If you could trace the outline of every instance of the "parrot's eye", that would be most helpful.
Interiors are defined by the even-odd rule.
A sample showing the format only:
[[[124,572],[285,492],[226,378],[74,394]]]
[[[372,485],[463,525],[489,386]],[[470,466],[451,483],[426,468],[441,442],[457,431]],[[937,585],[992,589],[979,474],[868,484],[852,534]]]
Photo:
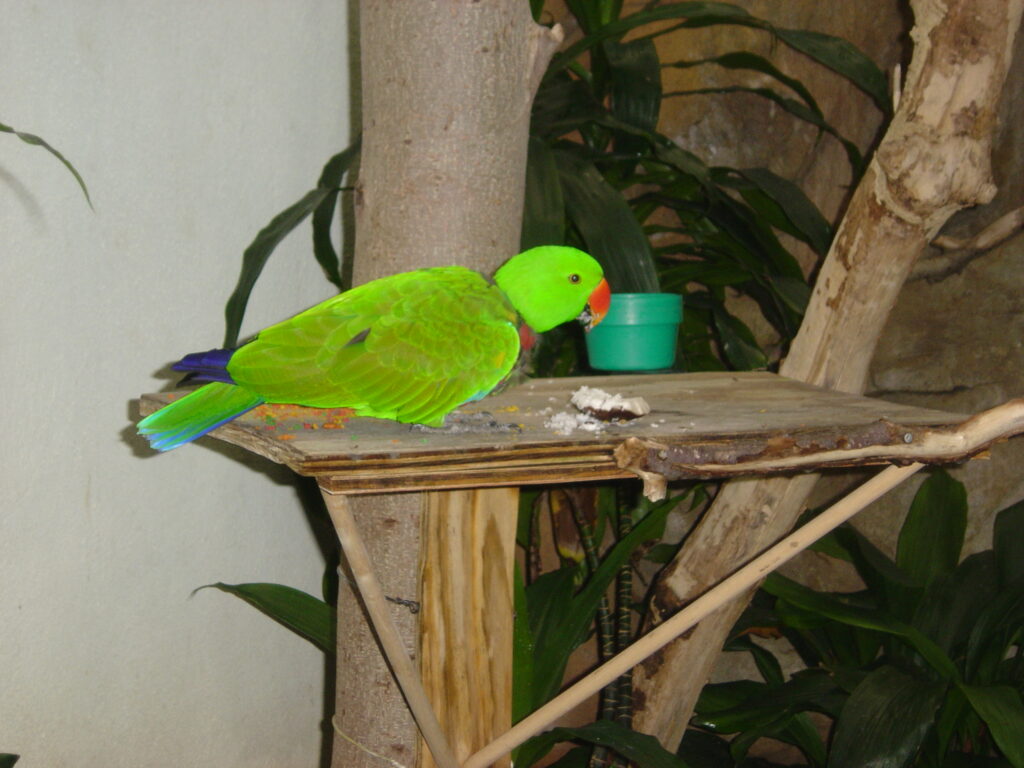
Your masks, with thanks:
[[[581,279],[579,275],[574,273],[569,276],[569,281],[572,283],[579,283]]]

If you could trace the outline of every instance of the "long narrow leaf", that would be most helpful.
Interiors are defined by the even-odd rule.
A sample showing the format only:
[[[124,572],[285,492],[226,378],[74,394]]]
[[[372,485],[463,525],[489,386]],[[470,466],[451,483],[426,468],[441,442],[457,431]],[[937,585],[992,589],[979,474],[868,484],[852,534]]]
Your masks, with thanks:
[[[531,762],[522,761],[527,765],[536,762],[556,744],[565,741],[581,741],[609,748],[620,754],[631,763],[646,768],[688,768],[686,762],[681,758],[668,751],[652,736],[636,732],[616,722],[607,720],[600,720],[584,726],[555,728],[541,734],[524,744],[524,752],[528,749]]]
[[[534,641],[529,622],[530,615],[522,571],[517,561],[514,567],[513,657],[512,723],[516,723],[530,712],[533,705],[534,675],[533,671],[534,651]]]
[[[238,597],[310,642],[328,654],[335,652],[335,610],[325,602],[299,590],[284,585],[269,583],[256,583],[236,584],[214,583],[197,589],[215,588]]]
[[[680,96],[708,94],[706,95],[752,94],[771,101],[788,113],[816,127],[821,131],[832,135],[842,146],[855,176],[859,176],[864,166],[863,157],[857,145],[844,137],[829,123],[821,116],[800,102],[781,95],[769,88],[738,86],[724,86],[720,87],[697,88],[665,93],[666,98]]]
[[[979,615],[968,639],[964,678],[971,682],[995,682],[998,669],[1010,646],[1024,637],[1024,581],[1016,581],[994,596],[985,596],[984,610]]]
[[[874,768],[903,768],[920,748],[934,723],[937,710],[942,700],[943,686],[912,677],[893,667],[883,666],[868,675],[854,691],[839,716],[828,764],[829,768],[860,768],[865,765]]]
[[[717,2],[683,2],[647,8],[596,30],[554,57],[549,67],[549,74],[561,71],[582,54],[607,39],[618,39],[627,32],[656,21],[682,20],[678,26],[694,27],[718,24],[734,24],[762,29],[773,34],[785,44],[844,77],[870,96],[883,113],[888,114],[891,108],[885,76],[871,60],[848,41],[819,32],[778,28],[735,5]],[[657,30],[656,34],[665,34],[674,28],[670,27]]]
[[[351,167],[359,150],[361,141],[357,139],[353,145],[331,158],[325,166],[317,185],[317,189],[328,189],[332,191],[314,210],[312,216],[313,249],[315,257],[330,281],[341,291],[345,288],[339,256],[332,243],[331,232],[335,219],[335,212],[342,180]]]
[[[268,260],[280,242],[330,197],[336,194],[337,184],[329,186],[319,186],[307,193],[297,202],[276,215],[259,233],[243,254],[243,263],[237,284],[225,307],[226,330],[223,346],[229,348],[236,346],[246,307],[253,288]],[[328,168],[332,168],[339,176],[344,174],[356,157],[358,148],[357,143],[331,158],[325,167],[325,176]]]
[[[332,190],[318,188],[310,191],[297,202],[274,217],[267,226],[262,229],[244,252],[242,267],[238,282],[225,307],[226,330],[223,345],[227,349],[236,346],[245,310],[253,288],[266,263],[279,243],[303,221],[331,194]]]
[[[968,509],[966,491],[963,485],[942,469],[933,471],[916,493],[898,538],[896,564],[919,586],[926,587],[938,576],[952,572],[958,562],[966,530]]]
[[[1014,768],[1024,768],[1024,706],[1019,691],[1007,685],[991,686],[976,686],[960,685],[960,689],[964,694],[973,708],[987,725],[994,740]]]
[[[647,38],[626,43],[606,41],[603,46],[608,60],[612,85],[612,113],[616,119],[646,131],[655,131],[658,120],[662,94],[659,57],[653,42]],[[622,152],[624,147],[616,147]]]
[[[739,174],[752,183],[778,206],[795,228],[797,236],[806,242],[820,255],[825,255],[830,247],[832,236],[831,227],[823,215],[798,186],[765,168],[738,169]]]
[[[552,150],[547,144],[538,138],[530,136],[526,175],[526,190],[521,237],[521,250],[541,245],[559,245],[564,243],[565,233],[565,206],[560,178]]]
[[[75,167],[62,154],[43,139],[36,135],[19,131],[7,125],[0,123],[0,132],[13,134],[27,144],[43,148],[60,161],[73,176],[78,184],[89,206],[93,208],[91,198],[84,180]]]
[[[549,66],[548,73],[557,72],[566,67],[578,57],[595,46],[608,39],[618,39],[627,32],[653,22],[680,19],[701,21],[707,24],[720,23],[735,23],[739,19],[753,19],[747,11],[737,6],[721,2],[681,2],[646,9],[606,25],[592,32],[554,57]]]
[[[998,565],[1000,578],[1003,584],[1008,585],[1024,579],[1024,558],[1020,557],[1019,543],[1024,540],[1024,500],[1004,509],[997,514],[993,528],[993,547]]]
[[[806,611],[852,626],[881,631],[904,639],[941,675],[950,680],[959,680],[959,673],[951,660],[934,642],[910,625],[892,618],[879,611],[851,604],[830,595],[816,592],[777,573],[771,573],[762,585],[766,591]]]
[[[587,583],[567,604],[563,602],[559,613],[551,613],[543,624],[535,623],[533,615],[534,606],[531,602],[531,626],[534,631],[536,650],[534,665],[535,695],[534,706],[541,706],[559,689],[569,656],[583,638],[594,619],[595,613],[602,597],[621,566],[625,564],[639,545],[655,537],[666,516],[681,497],[672,497],[654,506],[641,521],[637,523],[629,534],[614,545],[605,556],[600,565],[591,575]],[[537,582],[527,589],[532,592]]]
[[[959,654],[986,607],[986,601],[978,598],[982,595],[995,595],[1000,592],[994,555],[990,550],[975,554],[965,559],[954,572],[935,579],[925,591],[916,605],[912,624],[937,643],[953,659]]]
[[[768,362],[766,356],[757,344],[755,337],[748,327],[738,318],[727,311],[723,306],[713,311],[713,316],[715,327],[722,344],[723,351],[730,364],[737,370],[753,370],[765,368]]]
[[[884,74],[873,62],[851,43],[843,39],[822,33],[808,30],[794,30],[771,27],[773,33],[787,45],[809,57],[847,79],[872,98],[878,108],[886,115],[890,113],[891,109],[887,82]]]
[[[643,230],[622,195],[608,184],[592,163],[570,151],[558,150],[555,154],[568,214],[586,244],[588,250],[602,265],[613,292],[658,292],[659,287],[649,243]]]
[[[757,54],[747,51],[736,51],[717,56],[691,61],[679,61],[664,65],[667,67],[681,69],[690,68],[707,64],[714,64],[731,70],[747,70],[757,72],[768,76],[785,85],[800,97],[809,109],[820,117],[824,117],[821,110],[813,96],[800,80],[787,76],[767,59]]]

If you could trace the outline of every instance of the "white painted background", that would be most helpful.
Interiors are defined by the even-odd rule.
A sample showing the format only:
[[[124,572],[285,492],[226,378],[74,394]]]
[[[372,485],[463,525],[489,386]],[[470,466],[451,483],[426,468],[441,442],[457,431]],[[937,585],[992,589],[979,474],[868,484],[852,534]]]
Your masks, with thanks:
[[[0,750],[22,754],[19,768],[317,766],[323,722],[323,657],[316,649],[230,596],[209,589],[190,597],[191,590],[209,582],[278,581],[318,594],[323,560],[287,474],[259,471],[207,446],[189,446],[162,456],[145,455],[129,428],[132,398],[168,384],[155,372],[183,353],[218,345],[223,333],[223,304],[236,281],[242,250],[269,218],[314,185],[324,161],[346,143],[348,126],[347,3],[342,0],[0,0],[0,121],[44,137],[73,160],[90,187],[96,210],[90,211],[69,174],[47,153],[0,134],[0,500]],[[286,242],[258,287],[244,331],[251,331],[331,295],[310,254],[307,227]]]

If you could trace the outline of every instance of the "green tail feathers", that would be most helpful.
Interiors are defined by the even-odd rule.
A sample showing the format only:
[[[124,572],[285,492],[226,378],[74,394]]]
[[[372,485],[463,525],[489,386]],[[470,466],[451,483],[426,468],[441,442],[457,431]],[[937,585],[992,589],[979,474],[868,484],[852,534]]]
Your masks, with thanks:
[[[162,451],[167,451],[196,439],[215,428],[264,402],[260,396],[236,385],[218,382],[212,382],[173,402],[143,419],[138,426],[139,433],[145,437],[153,448]]]

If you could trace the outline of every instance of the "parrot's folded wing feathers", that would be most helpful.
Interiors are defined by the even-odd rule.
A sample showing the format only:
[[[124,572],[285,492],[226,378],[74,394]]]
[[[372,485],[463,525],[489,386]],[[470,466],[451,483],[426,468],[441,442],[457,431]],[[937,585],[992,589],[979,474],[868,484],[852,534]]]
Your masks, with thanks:
[[[518,317],[500,291],[477,274],[461,268],[443,268],[404,274],[355,289],[262,332],[256,341],[237,350],[228,369],[236,382],[261,394],[268,402],[294,402],[323,407],[353,407],[360,415],[439,425],[447,413],[461,404],[493,389],[511,370],[519,355]]]

